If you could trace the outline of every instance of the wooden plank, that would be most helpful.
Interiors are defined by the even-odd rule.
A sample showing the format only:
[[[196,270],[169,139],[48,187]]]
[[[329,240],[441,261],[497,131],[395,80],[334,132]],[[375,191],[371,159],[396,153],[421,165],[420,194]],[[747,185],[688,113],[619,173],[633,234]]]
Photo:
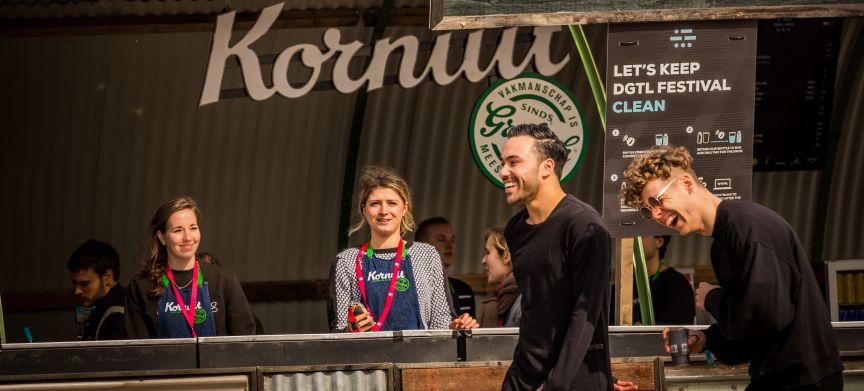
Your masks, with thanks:
[[[864,15],[864,2],[852,0],[839,1],[825,0],[803,1],[761,0],[756,1],[734,0],[719,2],[717,6],[703,1],[668,0],[664,1],[650,0],[631,1],[621,0],[609,1],[592,0],[579,2],[578,7],[569,1],[523,0],[504,0],[492,2],[469,0],[432,0],[430,11],[430,28],[434,30],[447,30],[521,26],[538,26],[607,23],[624,23],[692,20],[748,19],[847,17]]]
[[[632,382],[637,385],[639,390],[646,391],[655,389],[654,368],[654,362],[632,362],[630,363],[613,363],[612,368],[613,376],[619,379]]]
[[[632,325],[633,282],[633,238],[623,238],[616,241],[619,256],[615,275],[616,299],[616,325]]]
[[[501,385],[508,368],[505,366],[466,368],[429,368],[401,369],[402,387],[403,391],[431,391],[461,389],[465,388],[475,391],[496,391],[501,389]]]
[[[401,368],[402,390],[407,391],[426,391],[452,389],[463,389],[467,384],[472,391],[491,390],[500,390],[503,380],[510,364],[494,363],[489,363],[489,366],[453,367],[438,367],[431,363],[419,364],[433,367],[421,368]],[[654,362],[628,362],[626,363],[612,363],[612,372],[615,377],[635,383],[639,388],[639,390],[648,391],[655,389],[654,368]]]

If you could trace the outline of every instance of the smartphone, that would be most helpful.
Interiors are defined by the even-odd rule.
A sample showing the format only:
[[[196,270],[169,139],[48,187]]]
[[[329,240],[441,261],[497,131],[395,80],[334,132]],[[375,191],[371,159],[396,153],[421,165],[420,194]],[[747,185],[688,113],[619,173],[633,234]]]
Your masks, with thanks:
[[[365,307],[363,304],[356,302],[352,302],[352,303],[349,308],[351,312],[355,317],[365,313],[367,312]],[[358,330],[358,326],[356,322],[354,322],[353,324],[352,322],[352,327],[354,330]]]

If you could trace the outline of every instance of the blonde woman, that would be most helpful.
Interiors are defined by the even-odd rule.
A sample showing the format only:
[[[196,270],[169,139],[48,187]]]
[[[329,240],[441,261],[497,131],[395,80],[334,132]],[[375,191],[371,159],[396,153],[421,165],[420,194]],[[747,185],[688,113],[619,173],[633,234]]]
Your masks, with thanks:
[[[502,327],[518,327],[521,316],[521,295],[512,272],[511,255],[505,241],[503,227],[487,228],[484,233],[485,250],[482,262],[486,270],[488,283],[495,287],[494,294],[484,300],[478,312],[478,321],[481,327],[487,328]]]
[[[349,231],[349,235],[369,226],[371,239],[359,247],[348,248],[339,253],[331,271],[330,285],[332,313],[337,316],[331,331],[361,332],[366,331],[387,331],[421,329],[461,329],[478,327],[477,322],[466,313],[453,320],[446,294],[446,285],[441,260],[435,248],[427,244],[404,241],[402,236],[414,228],[410,190],[404,180],[391,169],[374,166],[365,167],[359,181],[356,202],[359,220]]]

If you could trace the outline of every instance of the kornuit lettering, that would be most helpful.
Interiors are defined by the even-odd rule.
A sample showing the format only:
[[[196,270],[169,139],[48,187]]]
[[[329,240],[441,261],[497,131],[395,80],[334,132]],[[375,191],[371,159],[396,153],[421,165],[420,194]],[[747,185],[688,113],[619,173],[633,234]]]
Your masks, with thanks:
[[[323,36],[324,50],[313,44],[300,44],[288,47],[278,55],[272,68],[272,86],[265,85],[258,55],[250,46],[266,34],[278,18],[284,6],[284,2],[263,9],[253,27],[234,45],[230,45],[236,10],[218,16],[199,106],[218,102],[227,60],[232,56],[238,57],[247,95],[255,101],[266,100],[276,93],[287,98],[298,98],[311,91],[319,77],[325,62],[335,58],[331,78],[335,89],[342,93],[352,93],[366,84],[367,92],[383,87],[385,66],[394,51],[400,58],[398,74],[399,84],[405,88],[412,88],[427,78],[431,71],[433,81],[440,85],[448,85],[461,76],[473,83],[482,80],[497,67],[499,76],[509,80],[521,73],[533,62],[536,71],[545,76],[554,75],[570,61],[569,53],[557,62],[552,62],[550,48],[553,35],[562,29],[558,27],[534,27],[532,44],[520,64],[514,64],[514,49],[518,28],[503,29],[496,52],[485,67],[481,68],[480,59],[483,30],[474,31],[468,35],[461,66],[452,75],[447,69],[451,33],[439,34],[436,39],[427,63],[419,75],[415,75],[415,65],[418,60],[419,42],[416,36],[406,36],[395,39],[385,38],[375,42],[372,58],[363,75],[356,79],[350,78],[348,69],[352,59],[364,45],[360,42],[341,43],[341,31],[335,28],[328,29]],[[307,81],[299,86],[288,83],[288,68],[293,57],[298,57],[303,66],[312,70]]]

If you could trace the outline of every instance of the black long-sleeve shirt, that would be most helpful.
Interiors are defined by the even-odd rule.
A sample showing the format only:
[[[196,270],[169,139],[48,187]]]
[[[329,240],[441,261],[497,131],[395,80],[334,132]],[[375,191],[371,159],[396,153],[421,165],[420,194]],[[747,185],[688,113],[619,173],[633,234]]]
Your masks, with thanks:
[[[535,390],[542,384],[545,390],[612,390],[611,367],[608,346],[608,312],[610,300],[610,236],[596,209],[568,194],[559,203],[544,222],[534,225],[527,224],[528,212],[524,210],[513,217],[506,226],[505,235],[512,257],[513,271],[522,293],[522,314],[519,337],[513,360],[503,383],[503,390]]]
[[[719,206],[712,235],[711,260],[720,288],[711,291],[706,297],[705,306],[718,322],[707,330],[707,346],[721,362],[731,364],[750,363],[751,386],[776,389],[785,386],[809,385],[842,370],[836,339],[830,323],[828,311],[803,248],[793,230],[783,218],[773,211],[755,203],[744,201],[722,201]]]
[[[693,325],[695,316],[695,297],[693,289],[686,277],[675,269],[671,267],[661,271],[656,279],[650,279],[650,285],[655,325]],[[642,322],[638,294],[633,301],[633,323]],[[637,292],[634,278],[633,292]]]

